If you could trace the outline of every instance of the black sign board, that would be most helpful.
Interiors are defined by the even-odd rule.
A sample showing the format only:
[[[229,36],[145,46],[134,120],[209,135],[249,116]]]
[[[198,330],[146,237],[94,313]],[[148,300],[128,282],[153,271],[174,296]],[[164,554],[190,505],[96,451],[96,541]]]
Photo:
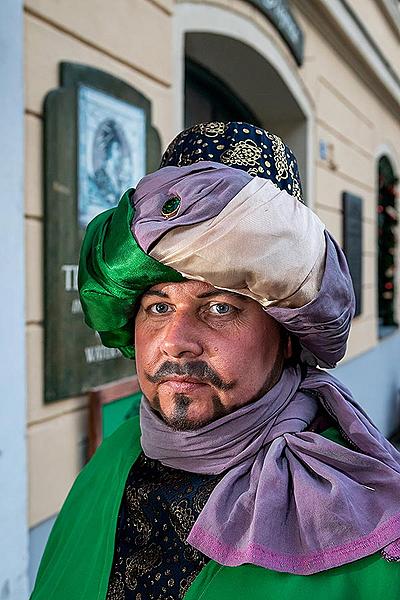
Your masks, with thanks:
[[[134,187],[145,174],[158,168],[161,150],[158,134],[151,124],[151,104],[143,95],[121,80],[111,75],[88,66],[70,63],[60,63],[61,87],[47,94],[44,107],[45,123],[44,134],[45,208],[45,401],[49,402],[81,394],[94,386],[134,374],[134,363],[123,358],[117,349],[104,347],[97,334],[85,325],[78,295],[77,282],[79,251],[87,224],[95,215],[117,204],[120,197],[127,188]]]
[[[304,34],[292,13],[289,7],[287,0],[246,0],[250,3],[258,8],[269,20],[276,28],[288,46],[296,60],[297,64],[299,65],[303,64],[304,45]]]
[[[353,284],[356,300],[356,316],[362,312],[362,198],[356,196],[350,193],[344,192],[342,197],[343,203],[343,247],[347,260]]]

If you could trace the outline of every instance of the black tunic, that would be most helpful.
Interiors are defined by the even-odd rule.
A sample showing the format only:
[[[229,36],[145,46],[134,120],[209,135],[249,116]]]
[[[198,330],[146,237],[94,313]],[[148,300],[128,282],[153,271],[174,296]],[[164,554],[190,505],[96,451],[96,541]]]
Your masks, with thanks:
[[[159,461],[149,459],[142,452],[132,467],[128,476],[118,518],[113,563],[106,600],[176,600],[182,598],[193,581],[203,567],[210,559],[188,544],[186,538],[215,486],[223,475],[200,475],[163,466]]]

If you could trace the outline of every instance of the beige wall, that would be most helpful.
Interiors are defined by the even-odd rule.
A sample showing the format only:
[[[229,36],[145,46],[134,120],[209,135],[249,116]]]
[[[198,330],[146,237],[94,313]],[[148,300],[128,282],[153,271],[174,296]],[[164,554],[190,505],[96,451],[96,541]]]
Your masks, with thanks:
[[[176,132],[176,109],[172,92],[177,46],[173,44],[173,28],[175,5],[173,0],[116,0],[112,2],[91,0],[76,4],[73,11],[69,0],[27,0],[25,14],[26,84],[26,291],[26,319],[28,377],[29,525],[35,525],[57,512],[82,463],[83,442],[87,431],[85,398],[75,398],[43,406],[43,289],[42,256],[43,240],[42,164],[42,104],[47,93],[58,86],[58,65],[61,60],[85,63],[112,73],[136,87],[152,101],[153,122],[160,132],[164,147]],[[328,46],[323,36],[303,15],[296,14],[306,34],[305,64],[299,71],[274,31],[270,38],[302,84],[315,109],[314,151],[315,161],[314,182],[316,203],[315,208],[338,240],[342,239],[341,193],[346,190],[364,198],[364,217],[363,221],[364,311],[354,322],[349,347],[348,358],[374,347],[377,342],[376,288],[376,156],[378,147],[384,144],[396,148],[400,135],[400,122],[380,104],[379,94],[368,88],[337,53]],[[264,19],[258,11],[236,0],[232,2],[214,0],[226,11],[235,10],[242,15],[244,37],[247,22],[254,22],[269,35]],[[388,33],[381,12],[376,37],[383,36],[385,53],[392,54],[397,42]],[[333,146],[333,164],[318,160],[318,146],[320,138]],[[364,0],[351,2],[367,22],[363,7]],[[400,157],[395,156],[399,167]],[[372,18],[371,27],[376,25]]]
[[[316,146],[321,138],[332,146],[333,151],[332,164],[318,159],[316,163],[316,210],[337,238],[342,243],[342,225],[341,192],[347,191],[363,197],[363,312],[353,323],[346,360],[373,347],[377,342],[377,298],[376,294],[377,274],[376,214],[377,194],[377,150],[383,143],[391,146],[394,152],[400,138],[400,111],[397,119],[380,103],[378,87],[374,90],[362,81],[341,56],[325,43],[323,35],[304,17],[297,12],[297,16],[305,32],[306,45],[305,62],[301,70],[302,76],[316,103]],[[365,5],[374,4],[373,0],[352,3]],[[383,20],[382,14],[378,13],[375,20]],[[400,316],[400,302],[396,307]],[[397,57],[400,49],[397,43]],[[398,166],[400,156],[396,156]]]
[[[172,137],[171,116],[173,109],[171,94],[172,63],[171,48],[172,0],[116,0],[111,3],[91,0],[76,4],[73,11],[69,0],[27,0],[25,7],[26,155],[25,209],[26,215],[26,326],[28,377],[29,525],[33,526],[57,512],[82,464],[83,445],[87,430],[86,398],[75,398],[44,406],[43,401],[43,234],[42,155],[43,100],[50,90],[58,87],[58,65],[60,61],[75,61],[103,69],[126,81],[151,99],[153,123],[159,131],[164,146]]]
[[[387,11],[384,10],[385,1],[389,4],[391,3],[396,4],[393,0],[347,0],[348,4],[356,14],[386,59],[397,72],[400,76],[400,54],[399,50],[400,36],[400,15],[397,22],[390,18]]]

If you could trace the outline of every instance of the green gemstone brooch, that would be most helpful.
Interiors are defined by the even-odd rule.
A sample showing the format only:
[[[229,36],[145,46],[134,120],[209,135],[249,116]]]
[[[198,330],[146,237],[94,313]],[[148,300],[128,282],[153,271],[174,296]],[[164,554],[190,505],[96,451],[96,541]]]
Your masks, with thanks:
[[[169,198],[164,204],[161,211],[162,215],[165,219],[168,219],[177,215],[179,211],[181,204],[181,200],[178,196],[174,196],[174,197]]]

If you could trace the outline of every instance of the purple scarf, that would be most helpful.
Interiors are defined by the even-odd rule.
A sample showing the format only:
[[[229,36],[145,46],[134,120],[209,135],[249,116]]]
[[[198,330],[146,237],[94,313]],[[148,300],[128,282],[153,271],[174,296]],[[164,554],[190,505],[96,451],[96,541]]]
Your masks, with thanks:
[[[307,376],[301,381],[300,368],[285,368],[280,381],[263,397],[195,431],[176,432],[164,423],[143,397],[141,407],[142,448],[147,456],[173,468],[199,473],[224,475],[211,494],[187,539],[190,544],[221,565],[234,566],[250,563],[278,571],[305,575],[327,570],[359,559],[381,550],[384,558],[400,561],[400,455],[378,431],[342,384],[326,372],[309,367]],[[333,419],[351,449],[333,442],[316,433],[307,430],[321,404]]]

